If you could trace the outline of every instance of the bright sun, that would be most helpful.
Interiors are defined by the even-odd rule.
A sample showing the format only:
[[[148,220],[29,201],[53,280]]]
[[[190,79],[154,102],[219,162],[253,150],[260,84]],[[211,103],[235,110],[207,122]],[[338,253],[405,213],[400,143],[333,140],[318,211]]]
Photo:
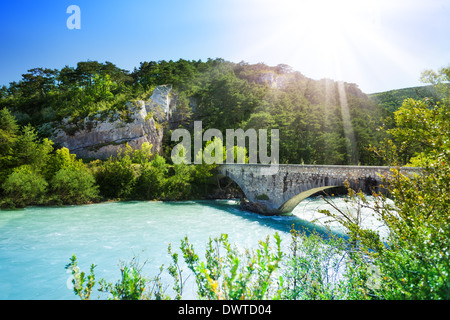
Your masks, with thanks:
[[[352,65],[352,61],[359,59],[357,46],[371,39],[377,38],[377,32],[379,25],[376,2],[351,0],[340,1],[332,0],[294,1],[282,1],[285,5],[285,12],[290,12],[286,20],[285,30],[289,30],[287,36],[296,40],[292,43],[293,53],[297,50],[312,50],[316,55],[315,63],[319,62],[325,74],[339,78],[342,68],[347,68]]]
[[[286,64],[308,76],[315,79],[327,78],[362,84],[368,87],[386,78],[386,68],[394,69],[403,75],[408,74],[411,78],[418,77],[415,68],[421,64],[412,50],[404,50],[399,42],[404,41],[401,32],[396,33],[396,28],[402,31],[403,26],[395,21],[398,16],[402,17],[412,13],[416,15],[426,9],[430,2],[419,0],[254,0],[241,0],[233,7],[233,11],[227,11],[227,19],[237,18],[234,25],[233,40],[239,48],[236,59],[252,62],[264,62],[269,65]]]
[[[393,10],[392,0],[260,0],[249,1],[247,11],[253,13],[252,28],[257,30],[261,33],[247,31],[241,32],[243,37],[254,40],[251,46],[246,47],[244,54],[249,61],[254,57],[260,57],[262,52],[271,61],[276,61],[288,64],[296,69],[306,73],[310,70],[322,76],[338,80],[346,80],[342,72],[354,74],[361,73],[360,64],[370,64],[374,57],[385,56],[399,64],[407,64],[402,58],[396,59],[403,54],[385,40],[380,20],[381,12],[388,10]]]

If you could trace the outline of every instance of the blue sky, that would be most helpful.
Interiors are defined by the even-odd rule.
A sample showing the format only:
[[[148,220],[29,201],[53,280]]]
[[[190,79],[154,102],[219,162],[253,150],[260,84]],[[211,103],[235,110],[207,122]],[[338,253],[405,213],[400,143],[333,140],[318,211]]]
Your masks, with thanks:
[[[263,62],[269,65],[285,64],[313,79],[329,78],[358,84],[364,92],[369,93],[420,85],[420,73],[426,69],[436,69],[450,65],[450,0],[380,0],[376,1],[354,0],[172,0],[157,1],[149,0],[107,1],[63,0],[21,1],[1,1],[0,8],[0,86],[20,80],[23,73],[34,67],[59,68],[66,66],[76,66],[76,62],[89,60],[110,61],[120,67],[131,71],[143,61],[174,60],[205,60],[209,58],[222,58],[229,61],[254,63]],[[81,30],[69,30],[65,23],[70,16],[66,11],[71,4],[81,8]]]

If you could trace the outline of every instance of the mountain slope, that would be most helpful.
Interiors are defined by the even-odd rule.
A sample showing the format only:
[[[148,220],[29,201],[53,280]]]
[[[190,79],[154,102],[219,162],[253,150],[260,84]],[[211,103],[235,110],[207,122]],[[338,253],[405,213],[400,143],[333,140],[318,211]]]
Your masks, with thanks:
[[[390,112],[396,111],[402,104],[405,99],[410,98],[418,100],[425,98],[425,97],[436,98],[437,94],[433,86],[429,85],[430,86],[423,86],[407,88],[392,90],[389,91],[371,94],[368,95],[371,100],[383,107]]]

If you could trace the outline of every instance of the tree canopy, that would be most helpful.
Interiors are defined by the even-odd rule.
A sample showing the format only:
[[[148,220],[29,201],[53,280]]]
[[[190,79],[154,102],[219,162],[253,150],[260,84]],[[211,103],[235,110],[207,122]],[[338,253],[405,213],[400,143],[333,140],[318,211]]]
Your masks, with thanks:
[[[60,70],[41,68],[30,69],[18,83],[14,82],[1,90],[0,107],[6,107],[16,118],[20,125],[32,124],[40,136],[50,138],[48,127],[60,124],[63,118],[82,119],[95,113],[113,110],[127,113],[127,101],[149,98],[154,88],[159,85],[172,85],[171,97],[177,104],[173,117],[179,122],[171,123],[172,127],[181,126],[191,130],[193,121],[203,121],[203,130],[214,128],[223,132],[227,129],[280,129],[280,163],[336,164],[381,164],[381,160],[370,155],[368,145],[376,145],[383,133],[376,130],[382,123],[381,118],[390,115],[387,110],[369,98],[354,84],[338,82],[329,79],[315,80],[308,78],[286,65],[268,66],[262,63],[255,64],[229,62],[218,58],[205,61],[190,61],[181,59],[177,61],[145,61],[132,71],[121,69],[111,62],[85,61],[77,63],[76,67],[66,66]]]

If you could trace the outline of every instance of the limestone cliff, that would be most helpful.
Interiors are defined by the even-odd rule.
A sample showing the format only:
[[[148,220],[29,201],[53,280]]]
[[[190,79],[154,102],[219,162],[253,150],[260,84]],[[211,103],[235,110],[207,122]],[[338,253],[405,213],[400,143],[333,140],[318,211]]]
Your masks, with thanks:
[[[99,113],[94,114],[89,117],[74,122],[64,118],[62,125],[53,132],[52,139],[57,146],[69,148],[70,152],[75,154],[81,158],[94,158],[105,159],[112,155],[117,154],[118,150],[128,143],[133,149],[137,149],[141,147],[143,143],[147,142],[153,145],[152,152],[156,153],[160,151],[162,146],[163,132],[163,128],[161,124],[168,121],[171,115],[171,111],[170,86],[157,86],[153,92],[150,98],[146,100],[140,100],[127,103],[125,110],[121,111],[117,111],[111,114]]]
[[[254,82],[259,83],[264,83],[268,84],[271,88],[280,88],[280,89],[284,88],[289,81],[290,80],[288,76],[284,75],[279,75],[273,72],[263,72],[265,73],[260,73],[256,79],[255,78]]]

